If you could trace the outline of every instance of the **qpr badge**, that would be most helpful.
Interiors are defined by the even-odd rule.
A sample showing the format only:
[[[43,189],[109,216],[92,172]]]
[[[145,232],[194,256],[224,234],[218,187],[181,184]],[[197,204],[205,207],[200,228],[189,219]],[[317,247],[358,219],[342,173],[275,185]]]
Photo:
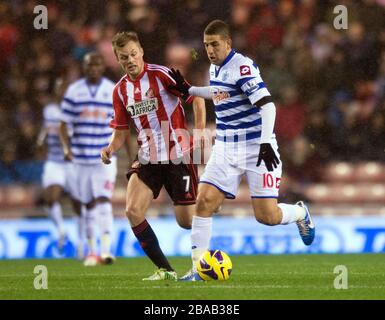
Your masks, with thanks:
[[[242,65],[241,67],[240,65],[240,75],[243,76],[247,75],[251,75],[251,71],[250,67],[246,65]]]

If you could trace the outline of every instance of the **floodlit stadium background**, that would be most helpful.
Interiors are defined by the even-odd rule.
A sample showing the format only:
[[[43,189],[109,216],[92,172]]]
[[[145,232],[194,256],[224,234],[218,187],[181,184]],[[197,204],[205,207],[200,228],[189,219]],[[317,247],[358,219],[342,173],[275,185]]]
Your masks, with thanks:
[[[60,76],[72,82],[81,76],[81,60],[85,53],[97,49],[104,55],[108,68],[105,76],[116,82],[122,75],[111,49],[111,38],[118,30],[134,30],[139,33],[147,61],[180,69],[190,82],[197,85],[207,85],[208,63],[202,43],[202,31],[209,21],[218,18],[229,22],[233,31],[233,48],[254,59],[277,106],[276,129],[284,171],[279,200],[290,203],[301,199],[309,202],[317,227],[317,238],[313,246],[306,248],[302,245],[294,225],[271,228],[254,223],[246,184],[241,185],[236,200],[227,200],[215,222],[212,246],[231,253],[362,252],[382,252],[385,248],[385,1],[326,1],[304,0],[300,1],[234,0],[208,1],[124,0],[44,1],[22,0],[0,2],[0,258],[46,257],[59,256],[55,248],[56,234],[51,221],[46,217],[42,206],[40,182],[45,154],[36,148],[37,136],[42,124],[42,108],[51,101],[54,80]],[[168,255],[184,255],[189,253],[189,232],[177,228],[168,196],[163,192],[148,211],[161,243]],[[115,253],[119,256],[133,256],[142,254],[124,217],[127,158],[123,149],[119,155],[119,172],[113,203],[116,218]],[[63,256],[74,256],[73,244],[76,240],[75,226],[68,200],[63,200],[70,242]],[[340,3],[348,8],[348,30],[336,30],[333,26],[333,8]],[[34,7],[40,3],[48,7],[48,30],[33,29]],[[213,105],[206,101],[208,126],[214,127]],[[192,109],[187,105],[185,109],[192,129]],[[192,50],[199,52],[193,59]]]

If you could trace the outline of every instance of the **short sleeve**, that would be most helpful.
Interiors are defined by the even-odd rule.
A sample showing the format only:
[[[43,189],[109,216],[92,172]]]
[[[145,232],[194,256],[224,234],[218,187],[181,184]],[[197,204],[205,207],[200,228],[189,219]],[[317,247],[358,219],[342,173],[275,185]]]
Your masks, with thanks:
[[[122,130],[129,129],[129,126],[131,118],[126,109],[124,105],[123,98],[121,94],[119,89],[119,85],[118,85],[114,88],[113,93],[113,104],[114,112],[113,117],[110,123],[110,127],[115,129],[118,130]]]
[[[236,84],[248,98],[252,105],[261,99],[267,96],[271,96],[265,85],[261,77],[258,67],[249,59],[244,59],[240,64],[237,69],[238,74]]]

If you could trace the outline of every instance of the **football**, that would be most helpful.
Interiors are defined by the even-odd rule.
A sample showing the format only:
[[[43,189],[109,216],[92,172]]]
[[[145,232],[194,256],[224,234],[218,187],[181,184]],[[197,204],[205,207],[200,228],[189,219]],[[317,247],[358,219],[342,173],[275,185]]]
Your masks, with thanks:
[[[204,281],[215,280],[228,280],[232,271],[232,263],[228,255],[224,252],[220,250],[207,250],[201,257],[197,264],[197,270],[199,275]]]

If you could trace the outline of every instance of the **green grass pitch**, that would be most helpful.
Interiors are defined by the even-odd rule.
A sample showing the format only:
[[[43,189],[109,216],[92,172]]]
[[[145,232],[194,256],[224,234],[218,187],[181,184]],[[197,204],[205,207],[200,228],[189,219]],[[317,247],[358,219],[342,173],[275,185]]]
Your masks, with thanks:
[[[233,272],[229,281],[193,282],[179,282],[169,281],[143,282],[142,278],[152,274],[154,268],[147,258],[122,258],[117,260],[116,264],[110,266],[84,267],[80,261],[72,260],[0,260],[0,299],[124,299],[133,300],[162,299],[173,300],[177,299],[200,300],[214,299],[225,300],[294,299],[385,299],[385,254],[357,254],[355,255],[275,255],[231,256],[233,264]],[[48,289],[35,290],[33,285],[35,276],[33,270],[36,265],[45,265],[48,270]],[[333,274],[336,265],[345,265],[348,270],[348,289],[335,290],[333,283],[338,274]],[[169,259],[180,276],[189,268],[190,259],[186,257],[175,257]]]

